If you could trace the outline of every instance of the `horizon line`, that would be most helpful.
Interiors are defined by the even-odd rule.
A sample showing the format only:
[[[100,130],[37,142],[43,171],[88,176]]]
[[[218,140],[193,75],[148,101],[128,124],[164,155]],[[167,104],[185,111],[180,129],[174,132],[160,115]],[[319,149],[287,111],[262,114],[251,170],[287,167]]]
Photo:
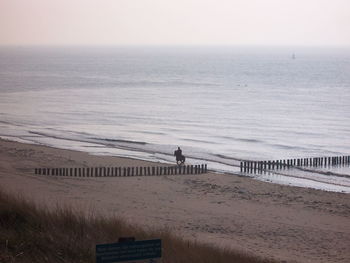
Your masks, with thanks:
[[[235,47],[238,48],[250,48],[263,47],[270,48],[268,47],[291,48],[350,48],[350,45],[340,44],[341,45],[321,44],[317,44],[313,45],[309,44],[292,44],[288,45],[284,44],[0,44],[0,47],[93,47],[102,47],[111,48],[124,47],[122,48],[128,47],[132,48],[143,47],[170,47],[182,48],[180,47],[187,48],[194,47],[198,48],[199,47],[208,48],[212,47],[231,48]]]

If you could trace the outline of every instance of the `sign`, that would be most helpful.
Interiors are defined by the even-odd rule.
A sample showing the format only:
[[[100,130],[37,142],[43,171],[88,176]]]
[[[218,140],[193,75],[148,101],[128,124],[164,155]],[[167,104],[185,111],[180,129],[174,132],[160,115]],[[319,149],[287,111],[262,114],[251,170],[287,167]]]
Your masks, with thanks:
[[[161,258],[161,239],[156,239],[154,240],[148,240],[129,242],[112,243],[106,244],[102,244],[96,245],[96,263],[103,263],[126,262],[135,262],[139,263],[144,262],[159,262],[154,259]]]

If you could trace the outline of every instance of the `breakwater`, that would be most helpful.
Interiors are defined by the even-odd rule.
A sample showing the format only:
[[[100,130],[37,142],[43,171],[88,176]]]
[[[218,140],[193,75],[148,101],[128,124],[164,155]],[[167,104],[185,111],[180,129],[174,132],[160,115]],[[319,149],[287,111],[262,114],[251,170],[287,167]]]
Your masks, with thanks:
[[[207,164],[203,164],[199,165],[194,165],[172,166],[133,167],[80,167],[58,168],[35,168],[33,172],[37,175],[64,176],[81,177],[113,177],[136,176],[149,176],[172,175],[199,174],[207,173]]]
[[[240,171],[247,173],[259,173],[263,171],[272,170],[287,169],[295,167],[323,167],[339,165],[345,165],[350,163],[350,156],[335,156],[331,157],[324,157],[302,158],[287,159],[279,160],[257,161],[240,161]]]

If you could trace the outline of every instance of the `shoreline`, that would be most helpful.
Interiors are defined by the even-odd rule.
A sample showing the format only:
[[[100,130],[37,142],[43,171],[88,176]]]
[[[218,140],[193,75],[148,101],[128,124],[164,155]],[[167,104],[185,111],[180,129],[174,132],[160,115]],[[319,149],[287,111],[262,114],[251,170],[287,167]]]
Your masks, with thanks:
[[[66,167],[110,165],[117,166],[156,166],[165,164],[122,157],[91,155],[85,152],[66,150],[45,146],[23,143],[0,139],[0,175],[1,187],[9,192],[19,194],[51,209],[55,208],[57,203],[79,208],[87,212],[95,211],[104,215],[116,215],[140,226],[152,228],[166,228],[185,238],[220,246],[251,252],[259,256],[292,262],[348,262],[350,258],[347,246],[350,242],[350,195],[346,194],[291,186],[273,184],[246,177],[225,174],[211,173],[196,175],[182,175],[164,176],[77,178],[33,175],[34,167],[49,166]]]
[[[273,170],[258,174],[246,172],[240,172],[240,159],[231,158],[235,163],[228,164],[219,160],[213,160],[205,158],[199,158],[191,156],[187,156],[187,164],[195,165],[207,163],[209,169],[212,173],[221,174],[228,174],[238,176],[246,176],[261,181],[276,184],[317,189],[328,191],[350,193],[350,175],[342,174],[343,169],[349,169],[345,171],[350,171],[350,166],[344,165],[330,169],[325,167],[319,169],[315,168],[311,169],[307,167],[296,167],[290,170]],[[162,152],[144,151],[135,148],[121,147],[82,140],[66,139],[58,137],[49,137],[59,140],[54,143],[47,143],[36,140],[30,140],[25,138],[14,136],[0,136],[0,138],[21,143],[44,146],[61,149],[81,152],[96,156],[112,156],[148,162],[156,164],[163,163],[165,166],[174,164],[174,157],[169,153],[173,150],[169,148],[167,153]]]

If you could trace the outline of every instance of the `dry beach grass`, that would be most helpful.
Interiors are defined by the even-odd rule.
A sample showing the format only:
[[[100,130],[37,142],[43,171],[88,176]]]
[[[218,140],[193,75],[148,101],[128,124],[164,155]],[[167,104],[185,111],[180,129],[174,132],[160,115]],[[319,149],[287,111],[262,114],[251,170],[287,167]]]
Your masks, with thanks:
[[[168,229],[179,238],[171,239],[185,249],[189,241],[192,249],[195,244],[206,244],[199,247],[207,252],[196,253],[192,256],[208,253],[205,258],[215,255],[214,259],[220,258],[219,254],[225,252],[214,252],[216,246],[264,258],[287,262],[350,262],[350,254],[348,247],[350,243],[350,194],[338,193],[266,183],[244,177],[208,173],[200,175],[92,178],[76,178],[36,175],[32,174],[35,167],[43,167],[147,166],[156,164],[133,159],[105,156],[94,156],[83,152],[71,151],[42,146],[0,140],[0,177],[1,187],[12,196],[20,195],[34,205],[47,208],[43,211],[46,217],[52,212],[68,211],[56,207],[70,207],[73,211],[77,209],[87,217],[76,218],[77,222],[81,220],[89,220],[92,211],[106,219],[116,222],[115,217],[141,231],[136,234],[128,232],[112,232],[111,227],[106,235],[106,241],[115,241],[119,235],[134,235],[139,239],[143,239],[143,233],[147,232],[147,238],[162,235],[169,235],[162,229]],[[171,262],[185,262],[179,256],[173,257]],[[4,250],[6,241],[1,239],[1,245]],[[192,258],[193,262],[207,262]],[[77,224],[75,228],[79,235],[80,228]],[[206,261],[209,262],[233,262],[229,261]],[[97,236],[95,240],[102,240]],[[181,243],[181,239],[187,240]]]
[[[273,262],[269,260],[265,260],[239,252],[188,241],[175,237],[168,230],[143,229],[127,223],[120,219],[113,217],[108,218],[92,214],[86,215],[86,213],[68,208],[57,207],[54,211],[41,208],[21,198],[16,198],[0,191],[0,262],[95,262],[95,244],[116,242],[116,237],[133,236],[138,240],[161,238],[163,243],[162,262],[174,263],[209,262],[207,263],[222,262],[253,263]]]

